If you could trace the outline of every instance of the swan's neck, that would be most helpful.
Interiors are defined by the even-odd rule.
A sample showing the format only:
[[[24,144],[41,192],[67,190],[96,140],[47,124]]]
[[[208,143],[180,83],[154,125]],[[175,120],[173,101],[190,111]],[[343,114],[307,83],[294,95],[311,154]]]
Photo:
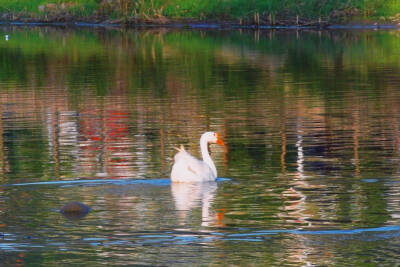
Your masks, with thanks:
[[[217,171],[214,163],[209,154],[208,149],[208,143],[206,139],[205,138],[201,138],[200,140],[200,144],[201,152],[203,160],[212,170],[215,176],[216,178],[217,176]]]

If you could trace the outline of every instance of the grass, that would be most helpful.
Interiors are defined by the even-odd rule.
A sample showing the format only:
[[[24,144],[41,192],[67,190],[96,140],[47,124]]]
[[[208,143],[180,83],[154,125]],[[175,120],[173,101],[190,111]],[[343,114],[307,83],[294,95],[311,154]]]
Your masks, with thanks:
[[[60,0],[0,0],[0,13],[5,14],[9,14],[22,15],[29,16],[35,18],[52,14],[57,15],[55,14],[67,13],[79,17],[83,17],[92,15],[98,8],[99,4],[97,0],[70,0],[66,1]]]
[[[81,8],[86,8],[89,12],[95,10],[98,6],[99,1],[93,0],[70,0],[66,1],[60,0],[49,0],[51,1],[45,0],[0,0],[0,12],[10,11],[19,12],[23,11],[28,12],[39,12],[39,6],[44,6],[47,4],[54,4],[61,5],[62,3],[66,3],[70,4],[72,8],[75,6]]]
[[[276,21],[290,19],[291,23],[299,18],[303,20],[316,20],[321,18],[325,21],[345,20],[355,17],[368,20],[375,20],[380,19],[387,20],[397,15],[396,19],[400,19],[400,0],[107,0],[0,0],[0,14],[16,14],[20,17],[43,18],[49,16],[55,20],[60,14],[70,16],[74,19],[90,19],[94,17],[100,17],[104,19],[121,19],[131,21],[139,19],[156,19],[160,18],[177,19],[211,20],[226,21],[242,21],[248,23],[272,23]]]

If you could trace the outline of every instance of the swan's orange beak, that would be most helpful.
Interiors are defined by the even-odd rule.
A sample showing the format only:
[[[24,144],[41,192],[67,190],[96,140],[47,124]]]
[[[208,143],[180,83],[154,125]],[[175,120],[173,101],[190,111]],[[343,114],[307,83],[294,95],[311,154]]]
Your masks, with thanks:
[[[222,146],[226,146],[225,145],[221,138],[220,139],[220,134],[218,133],[216,133],[217,141],[216,143]]]

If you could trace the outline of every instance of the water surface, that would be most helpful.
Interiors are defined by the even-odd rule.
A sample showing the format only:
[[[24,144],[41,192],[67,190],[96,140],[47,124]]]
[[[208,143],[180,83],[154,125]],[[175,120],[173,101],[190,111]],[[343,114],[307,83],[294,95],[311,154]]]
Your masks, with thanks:
[[[39,27],[0,27],[0,259],[4,264],[53,266],[63,264],[177,266],[201,265],[300,266],[392,266],[400,262],[400,178],[399,174],[400,66],[400,32],[395,30],[375,31],[215,31],[160,29],[142,30]],[[219,131],[228,147],[210,147],[221,178],[217,182],[197,185],[171,184],[168,179],[176,147],[183,143],[194,155],[199,156],[198,139],[207,130]],[[79,201],[91,207],[90,213],[82,219],[70,220],[57,211],[70,201]]]

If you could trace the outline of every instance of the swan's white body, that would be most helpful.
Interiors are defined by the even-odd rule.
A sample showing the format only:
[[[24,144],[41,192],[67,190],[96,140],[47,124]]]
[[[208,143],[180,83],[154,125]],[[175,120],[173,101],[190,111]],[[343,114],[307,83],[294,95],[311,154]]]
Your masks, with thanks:
[[[208,143],[216,143],[221,145],[225,145],[220,138],[218,133],[210,132],[206,132],[201,136],[200,140],[200,144],[201,152],[203,160],[199,160],[191,155],[185,150],[183,146],[177,150],[179,151],[174,158],[175,162],[172,168],[171,175],[171,181],[176,182],[197,182],[214,181],[217,177],[217,171],[215,165],[210,156],[208,152]]]

